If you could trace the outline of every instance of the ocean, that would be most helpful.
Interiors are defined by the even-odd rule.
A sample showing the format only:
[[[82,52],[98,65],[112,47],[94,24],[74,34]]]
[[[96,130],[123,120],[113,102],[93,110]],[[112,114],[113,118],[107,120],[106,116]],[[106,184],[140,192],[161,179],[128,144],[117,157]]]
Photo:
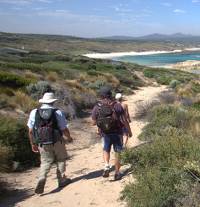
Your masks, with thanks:
[[[125,62],[137,63],[137,64],[149,66],[154,67],[167,66],[165,65],[174,64],[179,62],[183,62],[189,60],[200,60],[200,51],[186,51],[188,52],[174,53],[157,54],[151,55],[142,55],[130,56],[126,56],[114,58],[112,59]]]

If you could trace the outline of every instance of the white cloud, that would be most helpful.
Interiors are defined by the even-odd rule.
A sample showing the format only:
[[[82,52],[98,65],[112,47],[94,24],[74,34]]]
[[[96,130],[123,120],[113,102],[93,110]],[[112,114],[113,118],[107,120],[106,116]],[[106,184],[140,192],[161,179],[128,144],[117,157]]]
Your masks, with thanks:
[[[181,9],[176,9],[172,11],[175,13],[180,14],[186,13],[186,11]]]
[[[46,9],[42,7],[34,7],[36,8],[32,8],[32,10],[39,11]]]
[[[50,3],[53,1],[51,0],[0,0],[0,3],[13,4],[19,4],[17,5],[22,4],[20,5],[28,4],[36,2],[39,3],[37,2],[46,3]]]
[[[128,7],[128,4],[123,4],[121,3],[115,6],[110,7],[116,11],[114,12],[121,13],[129,13],[134,11],[132,10]]]
[[[171,7],[172,5],[172,4],[168,2],[165,2],[161,3],[161,5],[167,7]]]

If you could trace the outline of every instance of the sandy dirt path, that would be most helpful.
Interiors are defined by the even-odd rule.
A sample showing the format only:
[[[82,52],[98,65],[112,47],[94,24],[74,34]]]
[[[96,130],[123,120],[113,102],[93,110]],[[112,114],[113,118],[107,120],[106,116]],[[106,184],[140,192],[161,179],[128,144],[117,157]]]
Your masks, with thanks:
[[[111,173],[108,179],[102,178],[102,169],[104,165],[102,157],[102,146],[100,142],[87,148],[74,150],[69,153],[73,157],[67,161],[67,168],[66,172],[69,177],[73,179],[73,183],[61,190],[56,189],[57,185],[55,171],[57,170],[53,166],[48,177],[47,183],[45,187],[45,192],[43,196],[34,195],[33,191],[36,184],[36,179],[38,171],[37,168],[21,173],[15,174],[15,178],[16,186],[20,189],[26,189],[30,191],[29,196],[22,196],[17,198],[17,194],[0,205],[0,207],[14,206],[19,207],[79,207],[77,206],[86,207],[90,206],[101,207],[121,207],[125,206],[125,203],[119,200],[120,194],[127,182],[134,179],[131,175],[127,175],[120,181],[112,182],[114,172]],[[167,89],[163,86],[155,87],[148,86],[136,91],[134,95],[129,96],[127,101],[132,119],[131,127],[133,132],[133,137],[129,141],[129,146],[139,145],[140,141],[137,138],[145,124],[144,122],[133,119],[136,109],[136,105],[143,101],[152,101],[160,93]],[[73,135],[75,136],[80,136],[83,140],[85,135],[80,132]],[[111,162],[113,165],[113,159],[114,155],[112,153],[112,158]],[[126,171],[126,165],[121,169]],[[88,122],[87,126],[89,127],[89,120],[85,120]],[[73,144],[76,145],[76,140]],[[67,148],[70,148],[70,144]],[[84,134],[84,129],[82,129]]]

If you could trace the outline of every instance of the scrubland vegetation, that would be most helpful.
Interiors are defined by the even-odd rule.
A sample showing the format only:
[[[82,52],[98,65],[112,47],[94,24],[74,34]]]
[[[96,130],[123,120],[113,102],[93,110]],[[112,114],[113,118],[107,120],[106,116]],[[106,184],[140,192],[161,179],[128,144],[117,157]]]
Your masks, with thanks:
[[[200,90],[200,86],[199,77],[176,71],[161,70],[153,69],[145,69],[144,74],[149,77],[155,78],[158,82],[168,84],[171,90],[160,95],[160,100],[153,103],[145,103],[138,106],[138,111],[135,118],[146,119],[148,123],[139,138],[144,141],[148,141],[148,144],[142,146],[134,149],[130,149],[124,152],[122,156],[123,162],[131,165],[133,175],[136,179],[136,183],[131,183],[126,186],[122,193],[122,198],[125,199],[130,207],[170,207],[191,206],[198,207],[200,201],[199,192],[200,186],[199,182],[200,178],[200,164],[199,160],[200,152],[200,102],[199,98]]]
[[[81,39],[60,40],[55,36],[46,37],[40,36],[24,37],[13,36],[6,39],[6,33],[4,38],[0,38],[0,46],[20,48],[22,44],[29,52],[8,52],[0,51],[0,167],[0,172],[10,172],[14,170],[18,170],[23,166],[30,166],[38,163],[38,157],[31,152],[28,140],[26,123],[30,110],[38,106],[38,100],[45,92],[54,91],[59,100],[58,106],[64,110],[68,119],[81,116],[94,105],[97,99],[99,88],[105,85],[110,85],[115,92],[122,91],[127,95],[139,87],[146,84],[134,74],[136,70],[140,71],[154,82],[167,85],[171,88],[170,92],[160,95],[160,100],[153,103],[144,103],[139,106],[136,118],[147,119],[149,123],[140,135],[140,139],[150,141],[150,143],[124,152],[122,156],[123,163],[130,163],[134,174],[137,181],[126,186],[121,197],[126,200],[130,207],[147,207],[198,206],[200,199],[199,195],[200,189],[199,181],[200,175],[199,159],[200,155],[200,85],[199,76],[181,71],[145,67],[137,65],[106,60],[93,60],[76,54],[81,52],[91,51],[96,52],[92,48],[96,47],[98,52],[119,51],[121,43],[112,47],[112,42],[107,45],[100,42],[90,41],[83,44]],[[169,49],[170,45],[164,48],[162,44],[156,43],[153,48]],[[133,44],[127,42],[124,52],[130,47],[134,50]],[[6,185],[0,183],[0,193],[2,192],[1,187]],[[136,44],[139,49],[144,44]],[[146,48],[152,48],[152,44],[148,44]],[[38,45],[38,37],[41,41]]]
[[[0,170],[3,171],[9,169],[19,170],[23,166],[37,164],[37,157],[31,151],[29,144],[26,124],[28,115],[32,109],[38,107],[38,100],[42,97],[45,92],[53,91],[59,100],[57,106],[63,109],[68,119],[72,119],[76,117],[81,117],[89,109],[93,107],[97,100],[99,88],[105,85],[110,85],[114,91],[122,91],[127,94],[132,92],[132,90],[145,84],[136,76],[126,69],[126,65],[112,61],[94,60],[85,57],[72,55],[68,55],[56,52],[31,51],[27,53],[21,53],[17,51],[15,54],[9,52],[0,52],[0,111],[1,115],[0,122],[0,147],[2,163]],[[131,66],[134,70],[135,65]]]

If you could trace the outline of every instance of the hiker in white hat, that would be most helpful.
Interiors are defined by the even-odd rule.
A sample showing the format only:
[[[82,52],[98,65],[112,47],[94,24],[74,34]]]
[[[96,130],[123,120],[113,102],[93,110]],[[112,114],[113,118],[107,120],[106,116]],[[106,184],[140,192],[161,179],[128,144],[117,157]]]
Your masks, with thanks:
[[[65,142],[63,136],[67,137],[68,141],[72,142],[73,140],[67,127],[67,122],[64,113],[58,109],[53,106],[58,99],[55,98],[53,93],[49,92],[44,94],[42,98],[39,101],[42,105],[38,108],[31,111],[27,125],[29,129],[29,137],[31,146],[34,153],[40,153],[40,157],[41,161],[40,170],[39,180],[35,189],[35,194],[41,194],[44,192],[44,188],[46,181],[47,175],[50,169],[52,164],[56,161],[57,167],[57,171],[58,187],[63,187],[71,183],[71,179],[65,177],[65,170],[67,154],[65,147]]]
[[[128,122],[131,123],[130,114],[129,115],[128,104],[123,102],[126,101],[126,100],[121,93],[117,93],[115,96],[116,101],[120,103],[121,103],[122,106],[124,110],[125,114],[125,116]],[[128,135],[128,131],[125,126],[123,129],[123,143],[124,147],[126,147],[128,142],[129,137]]]

